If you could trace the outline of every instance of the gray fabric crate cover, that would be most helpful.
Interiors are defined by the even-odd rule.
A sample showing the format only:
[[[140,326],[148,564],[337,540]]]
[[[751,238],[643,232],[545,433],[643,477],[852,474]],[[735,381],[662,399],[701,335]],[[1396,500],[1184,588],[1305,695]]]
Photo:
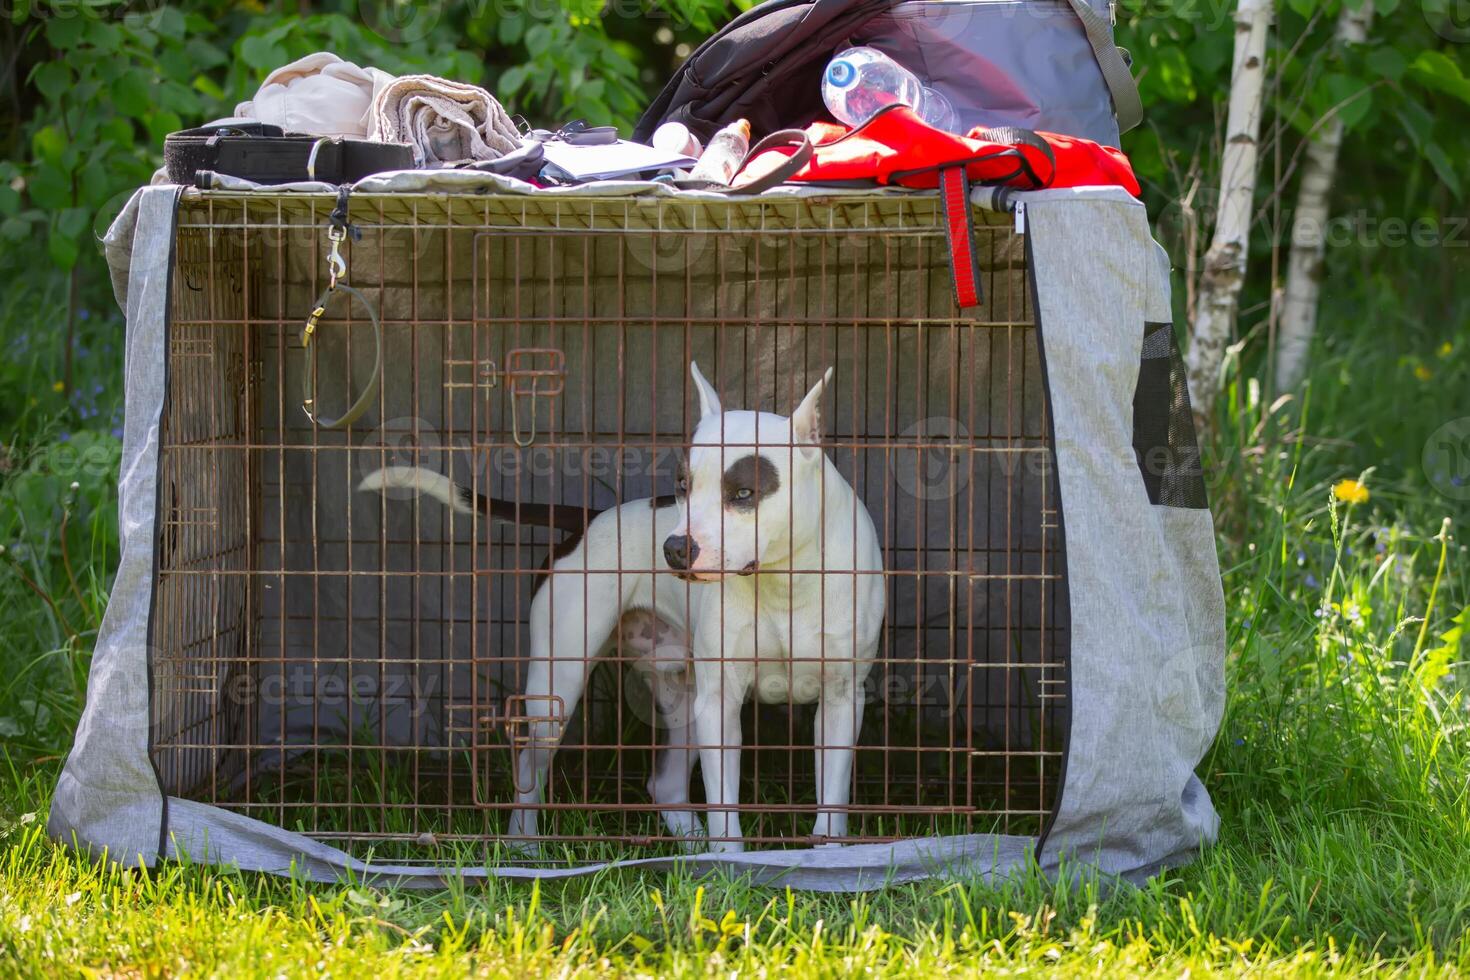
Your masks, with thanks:
[[[618,866],[735,870],[761,881],[819,890],[854,890],[934,876],[1004,878],[1036,863],[1051,874],[1066,865],[1134,879],[1185,860],[1217,836],[1217,816],[1195,771],[1217,730],[1223,710],[1223,601],[1213,535],[1171,329],[1168,259],[1152,240],[1143,206],[1120,189],[1100,188],[1018,193],[1025,215],[1025,242],[1060,492],[1071,634],[1069,647],[1070,721],[1058,796],[1043,837],[979,834],[828,847],[617,861]],[[366,862],[328,844],[231,810],[165,794],[150,746],[152,695],[179,668],[149,646],[155,606],[161,424],[166,412],[166,369],[172,310],[179,187],[140,190],[104,238],[118,299],[126,312],[126,416],[120,480],[121,561],[93,658],[85,710],[54,796],[48,827],[52,837],[129,864],[174,856],[326,881],[350,875],[417,887],[442,887],[447,875],[546,878],[594,873],[607,864],[552,869],[511,866],[457,868]],[[567,210],[621,196],[726,201],[718,196],[635,182],[534,192],[524,184],[488,175],[422,172],[380,176],[358,184],[356,193],[558,194]],[[784,187],[771,196],[832,198],[838,192],[868,203],[884,194]],[[331,193],[323,184],[269,189],[271,194]],[[201,776],[214,763],[206,753],[196,760]]]

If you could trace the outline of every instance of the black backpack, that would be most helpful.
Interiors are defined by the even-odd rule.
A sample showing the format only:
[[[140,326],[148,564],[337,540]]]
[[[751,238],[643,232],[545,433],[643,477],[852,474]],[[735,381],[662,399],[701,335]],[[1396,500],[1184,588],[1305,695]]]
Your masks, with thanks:
[[[662,122],[681,122],[705,143],[720,127],[741,117],[749,120],[756,137],[826,114],[820,91],[821,72],[832,55],[857,28],[898,0],[769,0],[745,11],[700,45],[681,66],[640,119],[632,138],[647,143]]]
[[[681,65],[638,123],[634,138],[646,143],[662,121],[681,122],[705,142],[719,127],[742,117],[749,120],[756,138],[826,117],[820,88],[824,66],[837,51],[851,43],[876,47],[945,95],[956,110],[963,129],[1013,127],[1079,136],[1117,147],[1120,133],[1138,124],[1143,113],[1126,52],[1115,45],[1108,15],[1110,0],[1071,0],[1015,4],[973,0],[769,0],[744,12],[707,40]]]

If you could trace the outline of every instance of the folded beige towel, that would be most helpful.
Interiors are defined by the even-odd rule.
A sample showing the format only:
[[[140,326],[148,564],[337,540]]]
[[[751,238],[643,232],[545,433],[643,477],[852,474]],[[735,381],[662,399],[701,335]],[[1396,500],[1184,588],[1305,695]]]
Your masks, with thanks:
[[[374,99],[370,114],[369,139],[413,144],[416,166],[422,167],[468,159],[495,159],[520,147],[520,136],[510,117],[501,104],[483,88],[428,75],[408,75],[397,78],[380,89]]]

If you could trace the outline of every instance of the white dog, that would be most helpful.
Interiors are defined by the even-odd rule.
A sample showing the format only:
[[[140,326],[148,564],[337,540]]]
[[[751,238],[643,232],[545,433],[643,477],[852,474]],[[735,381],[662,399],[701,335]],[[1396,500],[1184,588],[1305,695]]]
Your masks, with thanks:
[[[866,682],[878,645],[886,603],[881,548],[869,513],[820,447],[820,404],[830,368],[788,418],[762,412],[724,411],[714,389],[691,363],[701,411],[672,504],[644,498],[597,514],[574,549],[559,558],[533,599],[530,615],[531,654],[524,697],[533,720],[516,762],[517,804],[508,828],[512,837],[534,837],[552,755],[583,692],[596,657],[611,647],[617,630],[624,648],[637,651],[670,731],[648,788],[672,831],[690,839],[706,834],[689,806],[689,783],[696,758],[703,772],[711,850],[736,852],[742,848],[738,811],[742,705],[751,695],[766,703],[815,703],[816,838],[845,837],[854,749],[861,726]],[[471,511],[472,495],[438,474],[412,467],[391,467],[367,476],[360,489],[409,488]],[[480,512],[502,516],[483,499]]]

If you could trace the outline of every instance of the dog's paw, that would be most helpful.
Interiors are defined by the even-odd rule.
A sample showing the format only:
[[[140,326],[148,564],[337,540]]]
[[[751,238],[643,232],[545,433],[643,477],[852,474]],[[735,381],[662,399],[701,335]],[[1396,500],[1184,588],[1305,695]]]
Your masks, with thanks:
[[[707,836],[705,828],[701,820],[693,812],[680,810],[666,810],[661,812],[661,816],[665,825],[673,837],[702,840]]]
[[[535,839],[513,837],[500,839],[499,846],[502,854],[512,860],[536,860],[541,858],[543,854],[542,844]]]
[[[691,855],[705,853],[709,847],[706,834],[703,826],[699,825],[681,832],[676,830],[671,833],[673,846],[682,854]]]
[[[542,848],[538,838],[538,823],[534,811],[519,809],[512,812],[500,843],[506,851],[520,857],[538,857]]]

